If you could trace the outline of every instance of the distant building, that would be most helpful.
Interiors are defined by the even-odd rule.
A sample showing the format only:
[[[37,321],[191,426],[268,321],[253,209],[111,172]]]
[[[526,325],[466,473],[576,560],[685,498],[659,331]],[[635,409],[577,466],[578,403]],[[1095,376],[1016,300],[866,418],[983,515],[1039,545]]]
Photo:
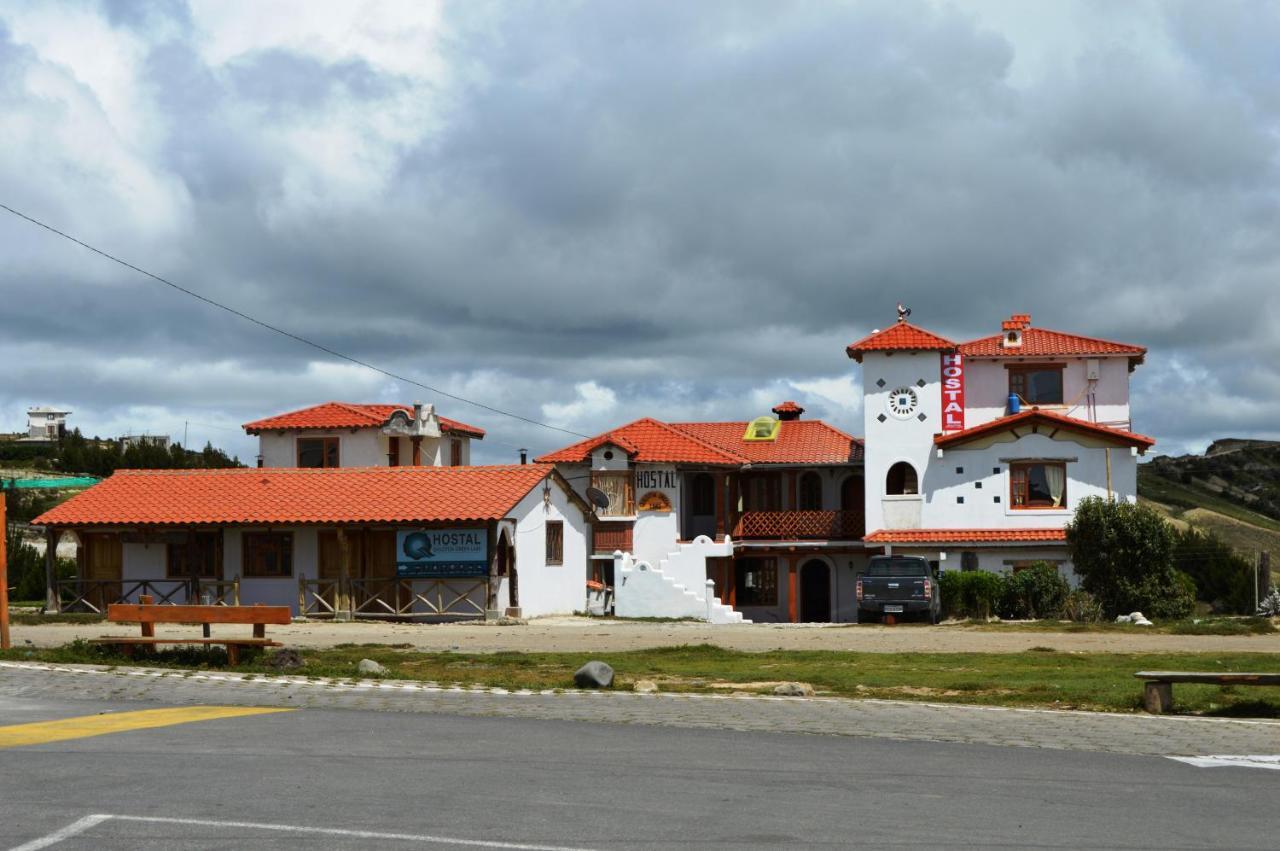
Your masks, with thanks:
[[[28,421],[27,435],[20,439],[27,442],[49,443],[58,441],[66,435],[66,420],[71,411],[52,407],[42,406],[27,409]]]
[[[154,446],[162,448],[167,448],[170,444],[169,435],[159,434],[154,435],[150,434],[142,434],[138,435],[124,435],[120,437],[122,449],[127,449],[133,446]]]

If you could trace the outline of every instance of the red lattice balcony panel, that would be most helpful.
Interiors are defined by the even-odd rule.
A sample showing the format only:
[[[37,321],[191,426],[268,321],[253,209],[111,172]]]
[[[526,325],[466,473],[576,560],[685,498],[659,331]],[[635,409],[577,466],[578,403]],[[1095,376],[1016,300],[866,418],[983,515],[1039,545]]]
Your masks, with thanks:
[[[749,511],[743,514],[733,530],[732,537],[741,540],[759,539],[772,540],[860,540],[865,532],[865,519],[862,511],[804,511]]]

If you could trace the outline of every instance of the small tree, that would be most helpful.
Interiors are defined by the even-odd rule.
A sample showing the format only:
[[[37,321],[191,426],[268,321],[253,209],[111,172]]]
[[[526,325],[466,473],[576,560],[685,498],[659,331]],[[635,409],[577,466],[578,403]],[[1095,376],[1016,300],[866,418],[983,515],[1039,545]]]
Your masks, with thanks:
[[[1145,505],[1091,497],[1081,501],[1066,531],[1068,545],[1076,572],[1084,589],[1098,599],[1108,617],[1137,610],[1152,616],[1167,618],[1185,617],[1194,607],[1194,596],[1175,571],[1172,558],[1174,543],[1173,530],[1159,514]]]

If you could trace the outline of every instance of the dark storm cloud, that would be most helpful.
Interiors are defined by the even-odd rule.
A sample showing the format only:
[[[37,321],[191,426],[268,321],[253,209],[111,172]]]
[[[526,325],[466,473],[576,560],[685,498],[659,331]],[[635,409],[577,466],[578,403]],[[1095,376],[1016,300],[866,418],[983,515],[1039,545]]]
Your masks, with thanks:
[[[1009,311],[1032,311],[1038,324],[1151,345],[1148,363],[1135,373],[1135,425],[1180,449],[1226,434],[1275,434],[1280,388],[1267,364],[1280,355],[1275,154],[1277,12],[1256,5],[1152,5],[1135,44],[1110,35],[1103,9],[1084,36],[1051,56],[988,13],[930,3],[706,4],[449,4],[438,42],[420,45],[439,59],[443,74],[417,73],[371,49],[333,52],[323,42],[262,44],[212,60],[200,18],[179,7],[141,18],[121,5],[103,6],[110,25],[137,44],[134,100],[112,101],[106,84],[13,27],[0,30],[0,98],[6,132],[44,173],[12,160],[0,169],[0,194],[191,287],[308,337],[443,388],[587,432],[639,416],[749,417],[784,393],[856,433],[858,405],[843,345],[892,319],[895,301],[910,303],[919,323],[959,340],[994,332]],[[428,392],[346,368],[316,369],[318,354],[188,300],[12,221],[0,225],[7,262],[4,352],[13,353],[0,394],[12,423],[26,404],[63,401],[110,425],[152,410],[171,423],[198,416],[223,428],[268,412],[330,398],[432,398]],[[438,399],[445,413],[491,428],[487,457],[511,457],[516,445],[545,451],[569,438]],[[93,129],[91,139],[41,133],[71,119]],[[1036,50],[1036,74],[1014,72]]]

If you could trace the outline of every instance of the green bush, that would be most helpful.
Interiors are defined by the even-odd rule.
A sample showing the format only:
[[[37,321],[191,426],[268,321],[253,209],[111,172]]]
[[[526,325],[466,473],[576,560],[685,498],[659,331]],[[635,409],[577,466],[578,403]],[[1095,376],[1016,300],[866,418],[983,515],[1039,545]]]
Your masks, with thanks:
[[[1062,611],[1062,616],[1071,621],[1079,623],[1097,623],[1103,620],[1104,615],[1102,606],[1090,593],[1079,588],[1069,593],[1063,604]]]
[[[943,615],[949,617],[986,619],[996,612],[1004,596],[1004,578],[997,574],[979,570],[960,572],[948,571],[943,573],[939,581]]]
[[[1173,562],[1176,569],[1190,576],[1195,583],[1195,598],[1211,604],[1215,612],[1235,614],[1252,614],[1254,606],[1253,566],[1233,550],[1231,546],[1211,532],[1188,529],[1174,532]]]
[[[1096,597],[1108,618],[1138,610],[1150,616],[1177,618],[1186,617],[1194,607],[1194,595],[1178,577],[1173,565],[1174,532],[1162,516],[1146,505],[1090,497],[1081,501],[1071,522],[1066,529],[1067,541],[1074,567],[1084,589]]]
[[[1056,566],[1042,561],[1004,578],[1002,595],[998,613],[1003,619],[1040,619],[1061,617],[1063,606],[1071,589],[1066,580],[1060,576]]]

